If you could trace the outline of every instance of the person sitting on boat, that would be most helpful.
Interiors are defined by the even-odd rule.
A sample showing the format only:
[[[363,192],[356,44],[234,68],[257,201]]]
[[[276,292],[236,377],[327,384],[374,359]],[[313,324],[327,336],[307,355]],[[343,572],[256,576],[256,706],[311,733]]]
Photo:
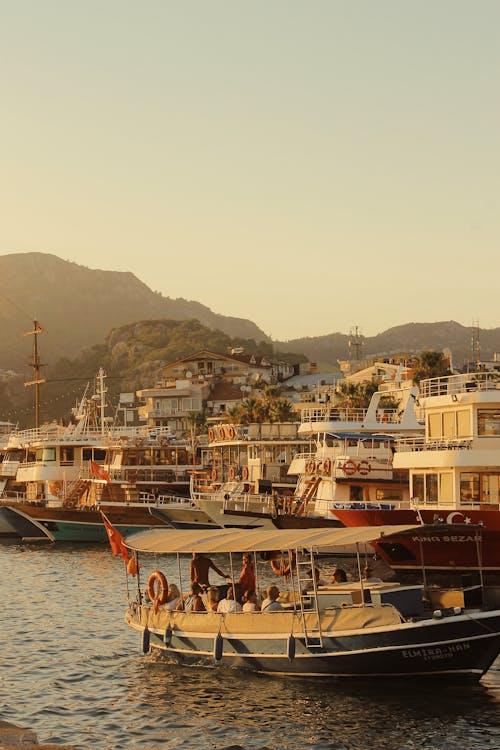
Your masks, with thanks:
[[[340,568],[335,568],[331,581],[332,584],[340,583],[344,583],[347,582],[347,575],[344,569]]]
[[[219,601],[219,591],[218,587],[214,586],[210,586],[207,590],[207,611],[212,612],[210,611],[217,612]]]
[[[383,582],[381,578],[373,576],[371,567],[367,564],[366,564],[364,568],[364,573],[363,580],[364,582],[373,583],[381,583]]]
[[[179,589],[175,583],[171,583],[168,587],[167,600],[165,604],[165,608],[172,611],[176,610],[181,601],[181,595]]]
[[[242,606],[237,600],[237,592],[235,591],[237,584],[233,585],[229,585],[225,598],[219,601],[217,609],[217,612],[226,614],[227,613],[242,612]]]
[[[246,613],[256,612],[260,611],[260,606],[256,592],[254,589],[252,589],[245,592],[243,596],[243,602],[242,611]]]
[[[209,579],[209,570],[212,569],[219,575],[224,578],[228,577],[213,563],[213,561],[201,553],[193,552],[193,558],[190,565],[190,577],[191,583],[196,582],[204,589],[208,588],[210,586]]]
[[[256,588],[256,578],[251,555],[248,553],[244,553],[242,559],[243,566],[237,582],[241,587],[243,595],[247,592]]]
[[[205,606],[201,597],[202,589],[200,585],[196,582],[192,582],[190,592],[185,599],[178,604],[176,609],[187,612],[206,612]]]
[[[326,586],[327,582],[323,579],[321,577],[319,569],[316,566],[314,569],[314,576],[316,589],[320,586]],[[309,591],[314,591],[314,586],[312,577],[313,575],[313,570],[309,569],[307,574],[311,580],[306,584],[302,592],[303,594]]]
[[[280,595],[280,592],[277,586],[273,585],[269,585],[266,590],[266,598],[263,600],[261,610],[263,612],[268,612],[279,611],[283,609],[281,603],[277,601]]]

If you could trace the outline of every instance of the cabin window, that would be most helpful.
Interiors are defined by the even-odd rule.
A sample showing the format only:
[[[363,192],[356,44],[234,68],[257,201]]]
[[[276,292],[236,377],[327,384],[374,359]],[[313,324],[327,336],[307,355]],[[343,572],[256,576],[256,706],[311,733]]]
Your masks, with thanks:
[[[361,502],[363,499],[363,491],[361,486],[357,486],[355,485],[350,487],[350,494],[349,498],[351,502]]]
[[[417,498],[422,503],[424,496],[424,474],[414,474],[412,478],[412,497]]]
[[[106,458],[106,450],[104,449],[99,449],[95,448],[94,450],[93,448],[93,456],[95,461],[100,462],[104,462]]]
[[[470,437],[472,433],[470,425],[470,414],[469,410],[461,410],[457,412],[457,437]]]
[[[478,410],[478,434],[485,436],[500,436],[500,410]]]
[[[60,460],[61,464],[72,465],[74,462],[74,448],[67,446],[62,446],[60,449]]]
[[[421,503],[438,503],[438,473],[427,473],[425,474],[414,474],[412,478],[412,497],[417,499]]]
[[[477,504],[479,501],[479,473],[463,472],[460,475],[460,499],[463,504]]]
[[[43,461],[47,462],[56,460],[56,447],[49,448],[45,447],[46,448],[37,449],[36,454],[36,461]]]
[[[402,501],[402,491],[394,488],[380,488],[376,490],[375,497],[378,502],[389,501]]]
[[[428,503],[437,503],[438,499],[438,476],[435,472],[431,474],[426,474],[425,479],[425,501]]]
[[[437,438],[442,437],[442,417],[441,413],[435,413],[433,414],[429,414],[428,419],[428,432],[429,438]]]
[[[483,474],[481,477],[481,503],[498,505],[500,501],[500,474]]]
[[[88,461],[92,460],[93,457],[91,448],[83,448],[82,453],[82,458],[84,461]]]

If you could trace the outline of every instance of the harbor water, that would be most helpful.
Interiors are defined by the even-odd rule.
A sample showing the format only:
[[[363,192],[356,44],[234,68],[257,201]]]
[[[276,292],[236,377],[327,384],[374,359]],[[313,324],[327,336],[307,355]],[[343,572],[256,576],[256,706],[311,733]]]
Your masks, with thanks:
[[[39,547],[0,546],[2,659],[0,677],[0,719],[34,729],[41,743],[64,743],[101,750],[121,748],[219,750],[309,749],[314,750],[482,750],[500,747],[500,659],[478,685],[402,681],[320,682],[264,677],[218,667],[209,668],[179,667],[142,653],[140,635],[125,626],[126,584],[122,560],[112,557],[109,547],[70,545]]]

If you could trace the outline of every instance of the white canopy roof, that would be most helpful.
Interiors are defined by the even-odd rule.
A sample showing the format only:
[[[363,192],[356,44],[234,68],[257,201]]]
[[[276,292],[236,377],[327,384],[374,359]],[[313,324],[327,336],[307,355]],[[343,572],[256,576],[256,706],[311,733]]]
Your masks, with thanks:
[[[226,528],[210,530],[204,529],[180,530],[168,528],[155,528],[129,536],[125,541],[126,546],[133,550],[160,554],[165,553],[190,553],[194,551],[211,553],[230,552],[285,550],[303,548],[311,549],[367,543],[383,536],[419,528],[414,525],[401,525],[395,526],[387,525],[374,527],[329,528],[325,527],[317,528],[281,530],[275,529],[257,529],[249,530]]]

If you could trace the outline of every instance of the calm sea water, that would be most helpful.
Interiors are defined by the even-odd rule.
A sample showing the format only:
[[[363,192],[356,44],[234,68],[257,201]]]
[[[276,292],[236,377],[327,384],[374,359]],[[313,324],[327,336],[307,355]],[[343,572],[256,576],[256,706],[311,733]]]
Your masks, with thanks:
[[[124,624],[126,588],[122,564],[106,547],[57,546],[47,548],[0,546],[2,659],[0,675],[0,718],[35,730],[41,742],[66,743],[93,749],[140,748],[144,750],[183,748],[206,750],[249,749],[378,750],[480,750],[500,748],[500,661],[478,686],[399,682],[321,683],[262,677],[219,668],[206,669],[178,667],[141,654],[140,636]]]

